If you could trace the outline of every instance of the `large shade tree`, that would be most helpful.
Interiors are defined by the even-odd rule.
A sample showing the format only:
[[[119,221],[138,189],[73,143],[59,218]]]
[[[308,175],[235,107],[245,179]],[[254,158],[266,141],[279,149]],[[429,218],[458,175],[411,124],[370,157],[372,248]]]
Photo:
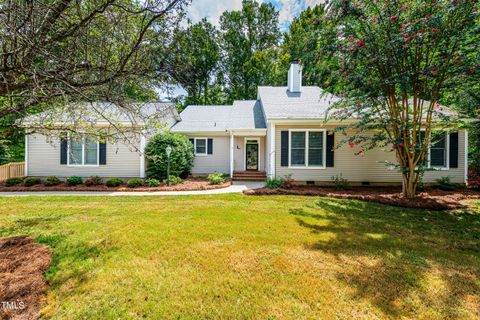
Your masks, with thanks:
[[[335,29],[335,19],[326,19],[326,12],[324,3],[313,7],[309,7],[297,17],[293,19],[288,31],[284,34],[284,40],[281,46],[282,51],[286,53],[289,60],[300,60],[302,64],[303,78],[303,84],[308,85],[317,85],[327,90],[334,92],[338,90],[337,85],[338,84],[336,71],[338,68],[338,64],[333,57],[333,53],[330,49],[334,45]]]
[[[138,96],[149,96],[151,92],[148,87],[154,71],[151,46],[152,40],[160,34],[167,42],[171,35],[171,31],[181,17],[182,6],[186,0],[155,0],[142,1],[120,0],[89,0],[83,1],[61,0],[37,1],[5,0],[0,2],[0,118],[11,116],[22,117],[32,112],[38,112],[56,105],[64,105],[68,102],[101,100],[114,102],[121,105]],[[164,81],[168,66],[164,64],[156,70]]]
[[[330,15],[339,21],[337,44],[337,57],[341,65],[341,72],[345,81],[344,94],[346,98],[332,114],[333,118],[357,118],[356,122],[350,126],[357,133],[350,139],[350,143],[357,144],[365,151],[376,146],[391,146],[402,174],[404,196],[411,198],[415,196],[416,190],[426,166],[426,158],[429,146],[434,141],[434,129],[441,127],[448,127],[451,123],[437,102],[446,86],[447,80],[469,72],[478,65],[471,56],[479,51],[479,37],[473,34],[475,24],[478,20],[478,2],[470,0],[441,1],[435,0],[391,0],[345,1],[333,1],[330,7]],[[371,136],[365,132],[375,132]]]
[[[218,43],[218,32],[214,26],[205,19],[201,21],[186,28],[186,29],[178,29],[170,46],[171,55],[170,69],[173,79],[187,91],[186,105],[192,104],[196,105],[217,103],[213,90],[216,80],[216,75],[220,58],[220,51]]]
[[[256,99],[256,90],[258,85],[267,84],[272,85],[278,82],[278,50],[277,50],[281,36],[278,25],[278,13],[270,2],[260,4],[254,0],[243,0],[241,11],[225,11],[220,18],[220,42],[223,56],[221,66],[227,93],[231,102],[235,99]]]

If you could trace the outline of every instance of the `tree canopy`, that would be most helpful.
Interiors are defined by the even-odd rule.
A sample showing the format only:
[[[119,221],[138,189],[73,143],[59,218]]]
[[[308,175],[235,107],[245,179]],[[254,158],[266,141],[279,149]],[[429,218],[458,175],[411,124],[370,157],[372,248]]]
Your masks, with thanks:
[[[419,1],[415,0],[395,1],[372,0],[363,2],[349,1],[338,1],[333,4],[330,13],[332,18],[338,18],[339,24],[335,53],[340,65],[340,72],[344,79],[344,99],[338,104],[341,108],[331,115],[339,119],[357,117],[358,121],[351,125],[359,133],[350,138],[350,142],[357,144],[363,148],[362,152],[374,147],[391,145],[396,154],[398,166],[402,173],[405,197],[415,197],[416,188],[426,167],[426,157],[429,145],[436,143],[434,136],[435,129],[448,127],[452,124],[445,115],[438,102],[447,86],[447,80],[457,78],[470,73],[478,62],[473,59],[478,53],[480,40],[474,32],[477,17],[478,5],[475,1]],[[376,130],[373,136],[361,134],[372,130]]]

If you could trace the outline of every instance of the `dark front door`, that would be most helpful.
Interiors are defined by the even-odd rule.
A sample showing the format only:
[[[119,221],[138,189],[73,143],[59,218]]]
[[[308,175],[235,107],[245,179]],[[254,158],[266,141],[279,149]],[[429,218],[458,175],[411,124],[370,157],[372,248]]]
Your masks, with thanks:
[[[246,170],[258,170],[258,163],[259,153],[258,142],[254,140],[250,140],[252,141],[247,141],[246,146]]]

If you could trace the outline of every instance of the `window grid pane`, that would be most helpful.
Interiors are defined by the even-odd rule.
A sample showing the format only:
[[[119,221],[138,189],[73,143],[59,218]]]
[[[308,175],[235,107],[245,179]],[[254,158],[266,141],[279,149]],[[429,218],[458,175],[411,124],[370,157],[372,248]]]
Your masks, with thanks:
[[[73,165],[81,165],[82,163],[82,140],[78,138],[73,138],[71,139],[70,140],[70,146],[69,163]]]
[[[442,167],[446,167],[446,142],[445,135],[441,136],[436,135],[435,137],[432,137],[432,142],[430,152],[430,160],[431,166]]]
[[[322,166],[323,164],[323,132],[309,132],[309,136],[308,143],[309,141],[308,158],[308,165],[311,166]]]
[[[196,154],[206,154],[206,139],[196,139]]]
[[[97,142],[89,139],[85,139],[85,155],[84,159],[85,163],[83,164],[93,165],[97,165],[97,151],[98,153],[97,146]]]
[[[298,166],[304,166],[306,165],[305,158],[305,153],[306,149],[305,148],[305,144],[306,132],[291,132],[291,160],[290,158],[291,165]]]

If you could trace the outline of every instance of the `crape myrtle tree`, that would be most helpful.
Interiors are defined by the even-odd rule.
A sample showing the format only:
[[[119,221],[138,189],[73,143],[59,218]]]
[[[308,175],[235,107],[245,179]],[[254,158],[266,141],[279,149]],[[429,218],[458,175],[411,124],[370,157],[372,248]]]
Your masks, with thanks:
[[[153,67],[152,43],[159,38],[168,43],[171,33],[182,17],[185,0],[148,0],[144,1],[122,0],[87,0],[83,1],[63,0],[30,1],[16,0],[0,0],[0,120],[23,117],[48,111],[35,126],[37,131],[53,129],[52,123],[71,114],[77,115],[75,124],[82,124],[82,116],[87,115],[83,120],[98,119],[109,122],[115,130],[122,130],[111,113],[112,108],[98,108],[89,102],[102,101],[114,103],[121,109],[115,111],[133,116],[141,110],[137,107],[130,109],[130,102],[152,98],[153,87],[152,79],[159,79],[158,83],[166,80],[168,65],[164,62],[159,69]],[[95,126],[83,123],[86,131],[97,134]]]
[[[347,139],[350,145],[358,145],[361,149],[360,154],[374,147],[386,147],[396,154],[396,166],[402,171],[404,197],[415,198],[417,187],[425,170],[429,145],[435,142],[435,131],[441,127],[445,129],[452,124],[452,117],[438,102],[447,80],[469,72],[478,67],[478,61],[471,58],[479,51],[479,37],[471,35],[478,20],[478,2],[471,0],[438,1],[428,0],[381,0],[353,1],[343,0],[332,2],[329,6],[329,17],[338,20],[336,53],[344,83],[343,101],[335,106],[339,109],[330,111],[332,118],[343,119],[358,118],[351,124],[345,125],[343,129],[349,128],[355,133]]]

